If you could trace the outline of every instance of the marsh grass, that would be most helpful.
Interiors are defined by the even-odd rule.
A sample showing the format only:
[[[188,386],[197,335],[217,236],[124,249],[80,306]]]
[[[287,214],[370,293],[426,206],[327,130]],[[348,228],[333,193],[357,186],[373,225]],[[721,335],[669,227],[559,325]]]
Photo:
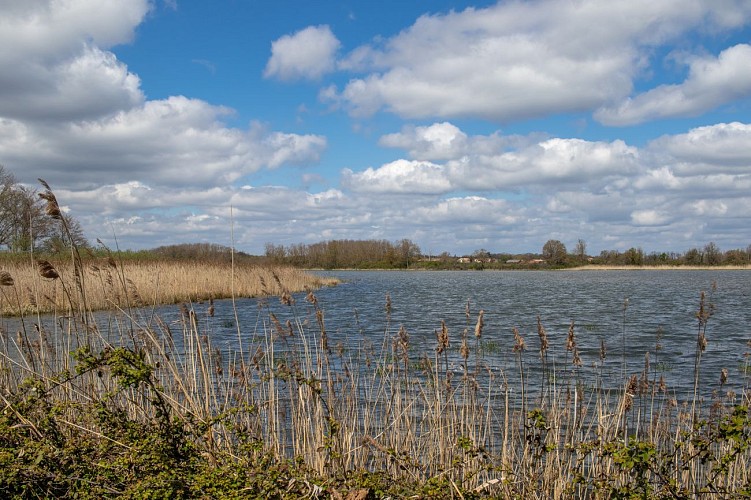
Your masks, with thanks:
[[[313,291],[295,299],[279,271],[260,271],[261,292],[278,294],[282,311],[261,300],[256,325],[237,325],[239,348],[219,349],[211,340],[224,321],[213,315],[214,303],[196,304],[217,271],[187,266],[161,267],[135,275],[115,262],[97,270],[82,263],[84,271],[37,265],[28,278],[0,273],[3,300],[14,314],[20,314],[17,332],[0,331],[0,493],[3,497],[158,498],[192,497],[389,498],[732,498],[751,495],[751,424],[746,390],[737,395],[724,390],[727,372],[715,382],[717,390],[711,400],[700,398],[698,389],[682,398],[667,386],[653,362],[666,345],[645,354],[642,367],[624,366],[625,374],[616,381],[604,379],[605,348],[595,363],[582,363],[577,348],[577,326],[570,322],[564,351],[554,357],[543,320],[537,317],[537,332],[523,332],[511,325],[506,332],[488,332],[481,310],[474,314],[467,303],[465,330],[453,331],[438,321],[434,348],[416,350],[405,327],[391,323],[392,300],[386,296],[381,336],[366,335],[358,321],[334,344],[324,308]],[[701,372],[703,344],[711,333],[710,296],[701,295],[698,308],[694,384],[712,384]],[[150,310],[135,307],[163,302],[161,291],[174,286],[171,297],[184,297],[178,320],[167,322]],[[36,312],[43,299],[50,303],[54,320],[48,332]],[[496,349],[510,354],[511,366],[497,366]],[[30,314],[21,297],[27,288],[34,291]],[[111,307],[106,315],[93,315],[99,304]],[[506,340],[489,348],[488,336]],[[628,338],[628,324],[624,318],[622,336]],[[244,280],[238,275],[234,280],[237,291]],[[182,284],[173,276],[188,276]]]
[[[56,312],[65,312],[67,307],[77,311],[84,300],[87,308],[94,311],[118,308],[124,309],[162,304],[192,303],[214,299],[230,298],[234,297],[258,297],[299,291],[334,284],[335,280],[320,277],[290,267],[267,267],[251,265],[232,266],[228,263],[165,261],[118,261],[115,257],[81,260],[80,268],[68,259],[49,262],[41,259],[0,259],[0,271],[14,281],[14,286],[1,288],[5,292],[0,297],[0,312],[5,316]],[[70,287],[80,282],[81,274],[85,278],[82,285],[84,293],[69,297]]]

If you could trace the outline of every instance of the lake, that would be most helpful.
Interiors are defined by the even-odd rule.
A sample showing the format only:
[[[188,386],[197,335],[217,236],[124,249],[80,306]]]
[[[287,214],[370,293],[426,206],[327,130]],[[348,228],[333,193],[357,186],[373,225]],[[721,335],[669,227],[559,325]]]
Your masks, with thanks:
[[[655,380],[662,376],[680,400],[692,391],[698,328],[697,314],[702,290],[706,292],[706,302],[714,307],[706,328],[707,347],[701,358],[702,391],[708,398],[716,389],[741,391],[747,387],[750,373],[747,355],[751,333],[751,272],[724,270],[648,270],[598,271],[347,271],[320,272],[343,280],[341,285],[316,291],[331,346],[354,350],[367,341],[380,347],[385,339],[390,341],[403,325],[409,336],[411,357],[435,357],[436,333],[444,320],[449,332],[448,360],[459,374],[463,369],[460,351],[462,333],[468,329],[470,360],[476,360],[480,350],[484,368],[514,380],[519,375],[512,327],[517,327],[526,342],[525,362],[532,375],[539,372],[538,316],[549,338],[548,363],[562,373],[574,373],[591,383],[597,375],[605,386],[621,387],[624,382],[624,367],[628,375],[642,373],[648,351],[650,376]],[[300,320],[315,334],[318,327],[310,304],[305,301],[305,294],[295,294],[295,306],[283,306],[277,298],[236,300],[242,342],[254,343],[269,324],[269,312],[273,312],[281,322]],[[231,300],[216,301],[214,318],[206,314],[207,304],[193,304],[203,330],[209,334],[213,344],[226,352],[238,349],[238,332]],[[152,321],[154,312],[168,324],[180,321],[180,306],[173,305],[144,310],[138,315],[140,324]],[[566,344],[571,320],[583,366],[574,369]],[[484,330],[479,343],[473,336],[479,310],[484,310]],[[728,383],[720,388],[720,370],[728,369]],[[391,301],[390,324],[386,314],[386,295]],[[45,329],[54,330],[51,318],[45,318]],[[15,328],[4,319],[6,332]],[[600,359],[603,342],[607,355]]]

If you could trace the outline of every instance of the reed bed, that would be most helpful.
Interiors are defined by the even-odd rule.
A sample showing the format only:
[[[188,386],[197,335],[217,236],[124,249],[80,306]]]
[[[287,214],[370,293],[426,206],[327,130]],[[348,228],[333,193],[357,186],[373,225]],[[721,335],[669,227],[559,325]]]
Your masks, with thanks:
[[[678,398],[649,365],[614,382],[602,380],[602,364],[583,365],[577,351],[575,324],[569,327],[564,366],[551,364],[546,328],[538,318],[537,332],[486,332],[482,311],[466,311],[466,329],[450,332],[443,321],[437,325],[434,349],[415,353],[407,330],[391,323],[391,299],[385,298],[382,337],[364,336],[356,327],[345,333],[346,343],[332,344],[324,308],[313,291],[297,298],[283,289],[279,294],[283,312],[260,301],[259,322],[249,330],[238,324],[238,347],[231,351],[219,349],[211,342],[216,325],[212,307],[183,304],[179,320],[168,323],[147,311],[115,309],[105,318],[84,317],[69,303],[48,330],[31,317],[15,336],[4,331],[0,349],[0,402],[4,407],[0,424],[0,494],[27,496],[261,496],[300,498],[432,497],[439,498],[728,498],[751,494],[751,425],[747,393],[719,395],[710,402],[696,395]],[[713,309],[703,294],[697,308],[696,385],[699,381],[703,343]],[[514,366],[498,367],[484,354],[486,337],[504,338]],[[118,280],[121,296],[129,292],[129,278]],[[85,301],[79,289],[72,289],[71,304]],[[6,296],[15,285],[5,282]]]
[[[335,284],[335,280],[321,277],[293,268],[277,266],[232,265],[228,263],[165,261],[141,262],[126,261],[119,262],[111,258],[81,262],[80,269],[69,259],[53,262],[35,259],[17,259],[0,261],[0,272],[15,285],[0,289],[0,312],[5,316],[35,313],[64,312],[67,306],[80,311],[81,300],[85,300],[87,309],[96,310],[119,308],[140,307],[145,305],[187,303],[234,297],[255,297],[302,291]],[[84,287],[76,294],[78,287]]]

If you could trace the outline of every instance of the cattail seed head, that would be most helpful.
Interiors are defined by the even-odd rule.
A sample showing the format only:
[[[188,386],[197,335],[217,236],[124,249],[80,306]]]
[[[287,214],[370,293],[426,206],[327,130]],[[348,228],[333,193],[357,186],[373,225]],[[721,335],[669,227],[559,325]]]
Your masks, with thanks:
[[[538,335],[540,339],[540,352],[542,356],[548,348],[548,340],[546,331],[544,327],[541,322],[540,316],[537,316],[537,323]]]
[[[578,348],[574,345],[572,361],[573,365],[578,366],[582,366],[582,361],[579,354]]]
[[[449,346],[449,340],[448,329],[446,325],[444,319],[441,322],[441,329],[439,333],[438,331],[437,338],[438,343],[437,350],[439,354],[445,351]]]
[[[474,332],[476,338],[478,338],[478,339],[482,337],[482,332],[484,325],[484,310],[480,310],[478,314],[478,317]]]
[[[59,275],[52,264],[45,260],[38,260],[37,262],[39,275],[44,278],[53,280],[59,278]]]
[[[513,352],[523,352],[526,348],[525,342],[519,331],[517,327],[512,327],[512,331],[514,335],[514,343]]]
[[[61,220],[63,217],[58,203],[55,196],[50,187],[44,180],[38,179],[45,189],[45,192],[39,193],[38,197],[46,201],[45,211],[47,215],[48,215],[54,219]]]
[[[568,331],[566,349],[568,351],[572,351],[576,349],[576,343],[574,331],[574,321],[572,320]]]
[[[720,383],[721,385],[725,385],[727,383],[728,377],[728,372],[727,368],[723,368],[722,370],[721,368],[720,379]]]
[[[462,340],[462,344],[460,348],[460,353],[463,359],[466,360],[468,359],[470,352],[470,350],[467,342],[466,335]]]
[[[284,305],[290,306],[294,304],[294,299],[288,291],[284,291],[280,297],[280,302]]]
[[[6,271],[2,271],[1,273],[0,271],[0,286],[6,287],[7,286],[12,286],[14,285],[14,281],[11,275],[11,274]]]

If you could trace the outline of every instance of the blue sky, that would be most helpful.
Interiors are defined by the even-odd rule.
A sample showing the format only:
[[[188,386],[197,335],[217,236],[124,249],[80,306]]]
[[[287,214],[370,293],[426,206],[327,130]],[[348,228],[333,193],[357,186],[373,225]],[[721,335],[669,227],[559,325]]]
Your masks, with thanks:
[[[714,241],[724,250],[751,245],[751,3],[745,0],[561,0],[478,2],[450,1],[360,1],[5,0],[0,9],[0,163],[31,187],[40,176],[52,185],[64,207],[80,220],[90,238],[133,249],[185,242],[233,243],[241,250],[262,254],[265,244],[309,243],[329,239],[412,239],[427,253],[468,253],[481,248],[496,252],[536,252],[552,237],[572,247],[581,237],[593,255],[609,248],[682,251]]]

